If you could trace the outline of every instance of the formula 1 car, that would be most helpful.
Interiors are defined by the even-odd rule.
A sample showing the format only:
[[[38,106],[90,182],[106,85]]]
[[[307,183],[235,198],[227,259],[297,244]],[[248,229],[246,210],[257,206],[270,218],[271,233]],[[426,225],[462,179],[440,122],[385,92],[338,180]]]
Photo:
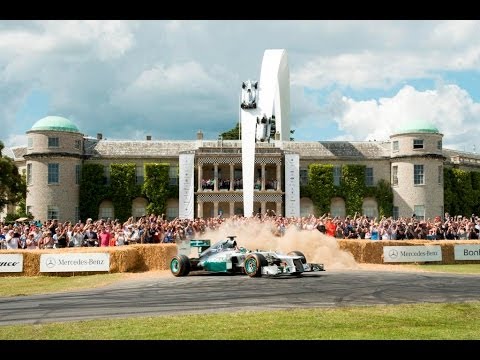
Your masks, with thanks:
[[[250,80],[246,80],[248,81],[242,83],[242,97],[241,108],[244,109],[255,109],[257,106],[258,83],[259,82],[254,82]]]
[[[324,271],[324,264],[307,263],[305,256],[301,251],[292,251],[287,254],[283,254],[272,251],[264,251],[260,250],[250,251],[242,247],[238,248],[234,236],[228,236],[226,240],[221,240],[210,247],[210,240],[190,240],[190,248],[198,248],[198,257],[190,257],[180,253],[173,257],[170,262],[170,270],[175,277],[186,276],[192,271],[204,270],[210,272],[217,272],[233,274],[246,274],[250,277],[260,277],[263,275],[270,275],[274,276],[283,275],[292,275],[299,276],[305,272]]]

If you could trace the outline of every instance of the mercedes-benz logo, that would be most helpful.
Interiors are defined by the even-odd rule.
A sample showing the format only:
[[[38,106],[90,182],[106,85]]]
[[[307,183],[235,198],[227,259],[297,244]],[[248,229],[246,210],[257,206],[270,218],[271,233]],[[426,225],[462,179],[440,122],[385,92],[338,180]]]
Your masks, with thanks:
[[[390,258],[394,259],[398,257],[398,251],[395,249],[391,249],[388,254]]]
[[[48,257],[50,258],[47,258],[46,262],[46,266],[49,268],[51,268],[55,266],[56,264],[56,262],[54,258]]]

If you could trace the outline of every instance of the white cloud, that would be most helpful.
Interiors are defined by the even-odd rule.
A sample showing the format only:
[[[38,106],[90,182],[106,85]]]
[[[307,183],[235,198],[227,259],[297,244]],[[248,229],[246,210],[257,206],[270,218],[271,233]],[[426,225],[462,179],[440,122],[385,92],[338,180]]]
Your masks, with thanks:
[[[376,43],[364,48],[353,47],[356,51],[346,49],[345,51],[312,55],[310,59],[292,71],[292,83],[299,85],[313,87],[327,87],[335,84],[356,89],[369,88],[385,88],[411,79],[436,78],[441,71],[454,71],[477,70],[480,65],[480,25],[480,21],[412,22],[387,22],[383,21],[370,23],[358,30],[358,33],[351,32],[349,41],[354,44],[358,42],[364,43],[368,41],[364,37],[369,36],[371,41]]]
[[[13,135],[9,135],[6,139],[1,139],[4,143],[5,147],[9,147],[24,146],[27,144],[27,135],[25,134],[21,135],[23,134],[16,135],[18,134],[11,134]]]
[[[439,53],[435,51],[415,54],[407,53],[387,53],[381,52],[375,53],[369,52],[340,54],[330,57],[320,57],[310,61],[292,75],[292,84],[313,87],[326,87],[336,84],[356,89],[367,88],[386,88],[410,79],[436,78],[439,71],[464,70],[476,70],[480,65],[480,46],[467,48],[458,53]]]
[[[410,86],[405,86],[394,96],[390,98],[381,98],[377,100],[356,101],[350,98],[335,96],[329,105],[332,114],[336,114],[334,119],[338,124],[339,129],[355,136],[356,140],[388,140],[389,136],[404,124],[419,122],[425,122],[435,125],[444,136],[444,143],[446,147],[461,149],[465,146],[470,149],[476,143],[480,143],[480,129],[477,122],[480,117],[480,103],[474,102],[468,93],[456,85],[442,85],[435,90],[419,91]]]

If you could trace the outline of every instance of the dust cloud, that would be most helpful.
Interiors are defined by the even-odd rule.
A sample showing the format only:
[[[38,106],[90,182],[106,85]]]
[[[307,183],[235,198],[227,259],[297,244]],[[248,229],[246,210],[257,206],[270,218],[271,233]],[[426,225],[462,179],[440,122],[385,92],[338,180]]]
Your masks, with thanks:
[[[210,239],[212,244],[229,236],[236,236],[237,245],[253,251],[257,250],[274,251],[282,253],[287,253],[291,251],[300,251],[305,255],[307,262],[324,264],[326,270],[341,269],[358,269],[359,267],[352,254],[339,248],[337,243],[337,239],[323,234],[316,229],[310,230],[299,230],[296,226],[291,225],[286,228],[283,236],[274,236],[277,226],[273,220],[267,220],[261,221],[257,219],[250,218],[248,219],[232,221],[227,219],[215,230],[208,229],[205,233],[200,236],[196,236],[196,239]]]

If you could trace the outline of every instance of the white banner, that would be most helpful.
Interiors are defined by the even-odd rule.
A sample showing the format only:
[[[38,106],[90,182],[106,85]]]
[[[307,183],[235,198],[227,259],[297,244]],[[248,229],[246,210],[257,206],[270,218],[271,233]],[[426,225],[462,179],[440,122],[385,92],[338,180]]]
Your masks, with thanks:
[[[194,160],[195,154],[180,154],[179,159],[179,219],[194,219]]]
[[[480,260],[480,244],[469,244],[467,245],[455,245],[454,248],[454,259],[457,260]]]
[[[438,245],[426,245],[424,246],[384,246],[383,248],[384,262],[421,262],[442,261],[442,256],[441,247]]]
[[[70,272],[109,271],[110,267],[109,261],[110,259],[110,253],[90,253],[52,254],[54,253],[46,254],[42,254],[40,257],[40,272]]]
[[[300,217],[300,203],[299,160],[299,154],[285,154],[285,217]]]
[[[0,272],[6,273],[7,272],[23,272],[23,255],[21,254],[0,254]]]

